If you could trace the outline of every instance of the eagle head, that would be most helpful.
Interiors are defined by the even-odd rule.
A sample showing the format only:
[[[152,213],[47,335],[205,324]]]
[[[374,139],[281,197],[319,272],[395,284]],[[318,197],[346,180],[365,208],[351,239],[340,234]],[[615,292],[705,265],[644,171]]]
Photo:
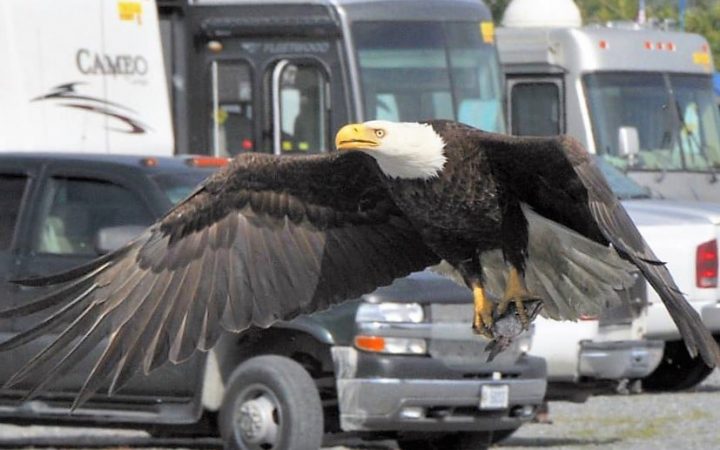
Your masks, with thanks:
[[[354,124],[349,124],[341,128],[336,135],[336,147],[339,151],[354,150],[361,151],[375,158],[382,172],[386,175],[393,178],[428,179],[437,176],[444,166],[447,158],[444,151],[445,143],[442,137],[428,124],[408,122],[396,122],[377,120]]]

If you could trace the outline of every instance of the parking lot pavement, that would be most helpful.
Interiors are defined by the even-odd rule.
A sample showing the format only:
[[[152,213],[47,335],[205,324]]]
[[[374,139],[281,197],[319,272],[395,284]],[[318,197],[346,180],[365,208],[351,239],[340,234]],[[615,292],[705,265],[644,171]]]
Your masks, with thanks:
[[[693,392],[606,396],[594,397],[582,405],[556,401],[550,404],[551,425],[541,424],[527,424],[504,443],[494,446],[494,450],[536,450],[541,449],[584,450],[598,448],[627,449],[720,449],[720,372],[716,371]],[[220,449],[219,440],[184,441],[180,440],[150,441],[143,432],[120,430],[105,430],[52,427],[20,427],[0,424],[0,448],[35,447],[105,449],[129,448],[160,449]],[[397,447],[388,441],[380,443],[347,442],[345,446],[335,446],[326,450],[392,450]]]
[[[630,449],[720,449],[720,376],[720,371],[716,371],[693,392],[665,394],[647,394],[623,396],[601,396],[592,398],[585,404],[573,404],[565,402],[555,402],[550,404],[551,425],[531,424],[525,426],[504,443],[493,447],[498,450],[526,450],[543,448],[585,450],[595,448]]]

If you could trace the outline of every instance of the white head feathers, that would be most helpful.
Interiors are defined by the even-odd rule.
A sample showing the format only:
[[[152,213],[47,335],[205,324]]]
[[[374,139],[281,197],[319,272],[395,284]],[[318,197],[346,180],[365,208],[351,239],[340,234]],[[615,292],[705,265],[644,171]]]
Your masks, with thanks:
[[[430,179],[437,176],[439,171],[443,169],[447,159],[444,152],[445,143],[441,136],[436,133],[430,124],[403,122],[395,122],[376,120],[366,122],[362,125],[375,131],[377,138],[378,145],[363,151],[376,159],[381,170],[389,177]]]

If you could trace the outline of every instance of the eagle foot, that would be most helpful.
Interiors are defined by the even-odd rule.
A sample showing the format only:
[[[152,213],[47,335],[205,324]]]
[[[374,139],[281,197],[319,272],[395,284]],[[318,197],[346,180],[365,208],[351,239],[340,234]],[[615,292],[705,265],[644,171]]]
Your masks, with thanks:
[[[493,339],[494,335],[492,329],[494,323],[493,312],[493,304],[491,300],[486,297],[483,287],[478,284],[474,284],[473,287],[474,305],[473,326],[473,331],[477,334],[487,337],[489,339]]]
[[[497,314],[502,315],[507,311],[510,304],[515,304],[515,313],[517,314],[524,329],[528,329],[531,321],[527,309],[522,303],[540,301],[540,298],[530,293],[527,289],[523,277],[515,267],[510,269],[505,292],[503,299],[499,303],[497,307]]]
[[[524,330],[528,329],[531,321],[528,312],[528,310],[524,304],[525,302],[530,303],[541,301],[539,297],[527,293],[523,295],[510,298],[503,298],[497,306],[497,314],[500,316],[506,312],[511,304],[514,304],[515,308],[515,313],[518,316]]]

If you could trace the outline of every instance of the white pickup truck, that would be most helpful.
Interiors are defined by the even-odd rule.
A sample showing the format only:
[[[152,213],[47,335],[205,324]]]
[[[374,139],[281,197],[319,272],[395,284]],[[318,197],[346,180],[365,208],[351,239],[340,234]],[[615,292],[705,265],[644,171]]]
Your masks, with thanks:
[[[610,311],[598,318],[592,317],[576,322],[557,322],[541,318],[536,319],[536,332],[531,353],[548,360],[549,398],[582,401],[591,393],[617,386],[617,381],[642,379],[643,389],[660,391],[687,389],[701,382],[712,370],[699,359],[691,359],[675,325],[655,291],[644,283],[639,283],[631,291],[629,309],[635,309],[634,315],[623,322],[622,315]],[[599,164],[614,191],[619,197],[643,236],[660,259],[666,263],[680,289],[714,335],[720,335],[720,289],[718,285],[718,258],[717,239],[720,232],[720,205],[686,201],[682,202],[651,198],[649,191],[639,185],[603,160],[597,159]],[[633,306],[638,297],[645,301]],[[637,341],[644,336],[646,341]]]
[[[690,303],[702,317],[704,323],[717,339],[720,334],[720,288],[718,284],[718,249],[717,242],[720,231],[720,204],[654,199],[633,199],[623,203],[646,240],[659,258],[666,263],[677,284]],[[666,344],[662,361],[657,369],[642,382],[647,390],[678,390],[691,388],[706,378],[713,371],[698,358],[691,359],[675,325],[655,291],[648,287],[647,296],[649,304],[646,323],[646,336],[651,339],[662,339]]]

